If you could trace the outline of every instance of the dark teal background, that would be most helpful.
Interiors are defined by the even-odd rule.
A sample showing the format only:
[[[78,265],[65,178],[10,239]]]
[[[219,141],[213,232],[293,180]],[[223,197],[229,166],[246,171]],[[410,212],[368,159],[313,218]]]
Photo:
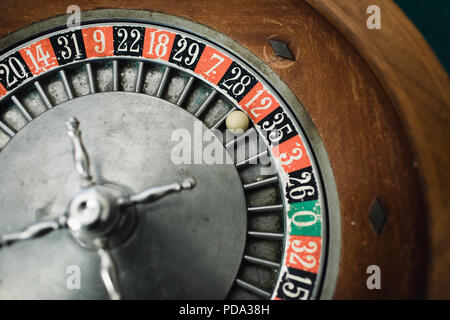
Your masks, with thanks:
[[[424,36],[432,48],[446,70],[450,74],[450,0],[394,0],[397,4],[405,13]]]

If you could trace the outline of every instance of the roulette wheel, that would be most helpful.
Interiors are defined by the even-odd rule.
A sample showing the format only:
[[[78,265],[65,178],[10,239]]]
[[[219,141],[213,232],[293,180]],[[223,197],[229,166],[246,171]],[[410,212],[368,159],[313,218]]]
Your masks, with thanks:
[[[78,1],[75,6],[69,1],[58,1],[50,7],[43,1],[6,1],[1,2],[0,50],[0,299],[266,299],[289,300],[326,299],[387,299],[448,298],[450,252],[448,248],[449,136],[449,78],[422,37],[393,1],[377,1],[382,13],[382,29],[370,29],[366,23],[369,1],[227,1]]]

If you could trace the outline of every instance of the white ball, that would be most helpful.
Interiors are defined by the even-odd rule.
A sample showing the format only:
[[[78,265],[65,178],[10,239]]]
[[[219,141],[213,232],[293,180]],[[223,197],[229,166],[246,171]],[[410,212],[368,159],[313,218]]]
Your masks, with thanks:
[[[226,128],[235,133],[244,132],[246,131],[249,126],[249,119],[247,115],[247,114],[242,111],[233,111],[227,116],[226,121]]]

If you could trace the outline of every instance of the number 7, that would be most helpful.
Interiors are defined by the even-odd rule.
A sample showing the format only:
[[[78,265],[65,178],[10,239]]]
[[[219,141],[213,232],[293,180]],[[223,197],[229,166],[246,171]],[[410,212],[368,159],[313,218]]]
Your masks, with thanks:
[[[209,60],[218,59],[219,61],[213,67],[206,72],[203,73],[210,77],[210,74],[212,71],[214,75],[217,72],[213,71],[213,70],[217,68],[225,59],[225,58],[215,53],[211,56],[211,59]]]

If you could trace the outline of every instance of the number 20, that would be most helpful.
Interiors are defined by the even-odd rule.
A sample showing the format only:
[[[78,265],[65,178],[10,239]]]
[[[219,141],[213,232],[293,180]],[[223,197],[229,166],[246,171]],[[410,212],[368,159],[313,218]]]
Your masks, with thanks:
[[[0,75],[5,73],[6,77],[6,82],[8,87],[10,87],[19,81],[18,80],[18,79],[22,79],[27,77],[27,74],[25,68],[16,57],[10,57],[8,60],[8,65],[4,64],[0,64]],[[14,64],[15,64],[19,66],[20,72],[17,68]],[[12,71],[12,75],[10,71],[10,69]]]

